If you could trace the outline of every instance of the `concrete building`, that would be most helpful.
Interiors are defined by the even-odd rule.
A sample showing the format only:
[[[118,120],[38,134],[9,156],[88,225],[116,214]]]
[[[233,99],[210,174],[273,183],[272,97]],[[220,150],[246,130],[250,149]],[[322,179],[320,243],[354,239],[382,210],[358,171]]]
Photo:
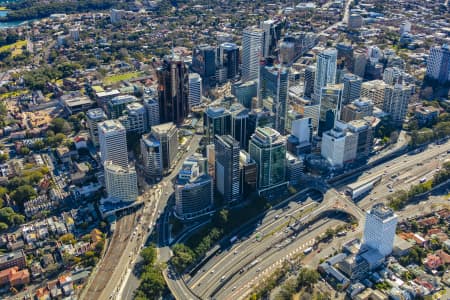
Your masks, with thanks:
[[[368,116],[371,116],[373,113],[373,106],[374,106],[371,100],[367,98],[363,97],[358,100],[356,100],[351,103],[344,106],[343,105],[341,116],[341,120],[345,122],[348,122],[354,120],[358,120]]]
[[[286,155],[286,178],[289,182],[291,185],[295,185],[299,183],[301,178],[304,173],[304,164],[302,159],[287,152]]]
[[[135,102],[126,105],[126,109],[123,115],[117,119],[124,125],[124,127],[128,133],[138,134],[142,134],[147,131],[147,112],[143,105],[139,103]]]
[[[357,143],[356,158],[367,158],[372,150],[373,132],[371,124],[368,121],[361,119],[357,120],[352,120],[347,123],[348,129],[351,132],[357,137]]]
[[[357,30],[361,28],[363,24],[363,18],[360,14],[356,13],[352,13],[348,18],[348,29],[353,30]]]
[[[384,81],[380,80],[371,80],[373,81],[369,81],[362,83],[361,88],[361,97],[365,97],[372,100],[374,105],[375,106],[381,109],[383,109],[383,107],[387,92],[387,88],[388,86]]]
[[[317,36],[315,33],[302,31],[300,32],[286,33],[283,38],[279,45],[279,53],[280,61],[283,65],[290,66],[299,58],[305,54],[314,47],[317,43]]]
[[[293,121],[292,122],[292,130],[291,134],[297,138],[299,143],[302,144],[310,144],[312,141],[313,130],[312,119],[310,118],[300,118],[302,119],[297,119]]]
[[[285,183],[285,176],[286,164],[285,160],[286,154],[286,139],[275,130],[269,127],[258,127],[252,136],[249,145],[249,153],[252,159],[254,159],[258,167],[258,177],[257,184],[259,190],[267,189]]]
[[[144,173],[146,178],[154,182],[156,182],[162,179],[163,170],[162,151],[162,146],[159,140],[150,133],[146,135],[143,135],[140,142],[141,152],[141,157]]]
[[[88,110],[86,114],[88,127],[89,127],[89,131],[91,140],[95,147],[99,145],[98,128],[98,124],[106,120],[108,118],[107,117],[104,111],[100,108],[96,108],[94,109]]]
[[[342,104],[347,104],[352,102],[360,98],[362,81],[362,78],[356,75],[349,73],[348,73],[344,75],[343,80],[343,86]]]
[[[421,126],[434,124],[438,119],[440,111],[439,108],[438,108],[431,106],[417,106],[415,109],[414,114],[418,122]]]
[[[230,112],[226,109],[222,107],[208,107],[205,112],[204,119],[203,117],[205,132],[205,136],[208,144],[214,143],[214,138],[218,135],[227,135],[231,133],[231,116]]]
[[[160,120],[163,123],[172,122],[178,125],[183,124],[184,120],[188,115],[189,111],[189,103],[188,99],[189,87],[188,70],[182,58],[175,55],[165,57],[165,58],[161,67],[157,69],[158,87],[159,100]]]
[[[316,104],[318,104],[320,97],[322,88],[328,86],[326,85],[335,84],[336,80],[337,56],[337,50],[330,48],[325,50],[318,55],[314,83],[314,92]]]
[[[175,125],[171,122],[168,123],[162,124],[155,126],[153,126],[151,130],[151,134],[159,141],[161,145],[162,164],[164,172],[172,168],[174,162],[178,151],[178,131]]]
[[[390,114],[392,119],[393,123],[399,126],[402,124],[406,116],[409,102],[413,91],[411,86],[406,86],[399,84],[392,86],[388,86],[387,90],[387,94],[385,99],[383,103],[383,111]]]
[[[382,255],[387,256],[392,252],[398,218],[391,209],[387,207],[384,204],[380,203],[374,205],[371,210],[366,213],[366,219],[363,238],[363,245],[376,250]]]
[[[353,74],[354,74],[362,78],[364,78],[365,74],[365,71],[367,63],[367,53],[365,50],[361,49],[356,49],[353,53],[353,70],[352,68]]]
[[[188,95],[189,107],[191,108],[200,104],[201,104],[202,100],[202,80],[199,74],[195,73],[190,73],[189,76],[189,97]]]
[[[135,96],[129,95],[120,95],[113,98],[106,103],[107,112],[110,119],[116,119],[122,116],[125,110],[127,105],[136,102],[138,102],[138,100]]]
[[[239,142],[229,135],[224,135],[220,136],[216,136],[215,141],[215,180],[217,189],[222,196],[225,203],[237,203],[240,199],[240,192],[239,188],[240,174],[239,167],[240,151]]]
[[[117,120],[107,120],[103,122],[98,124],[99,139],[101,159],[103,163],[108,160],[117,165],[124,167],[128,167],[128,156],[127,147],[126,130],[124,126]]]
[[[175,195],[175,208],[174,215],[178,218],[187,221],[212,212],[213,198],[213,185],[212,178],[207,174],[203,164],[198,157],[192,156],[185,160],[174,185]]]
[[[341,112],[342,102],[343,84],[333,84],[322,88],[320,98],[319,130],[318,131],[319,137],[324,132],[333,128],[336,121],[340,118]]]
[[[157,99],[151,98],[145,98],[144,101],[144,105],[146,112],[147,118],[147,125],[146,127],[148,131],[152,126],[159,125],[160,123],[159,108],[159,104]]]
[[[108,196],[108,200],[111,202],[131,202],[135,201],[138,196],[137,175],[134,166],[124,166],[126,167],[114,164],[112,161],[108,160],[104,162],[105,180],[105,185]]]
[[[353,160],[356,158],[357,144],[357,136],[340,128],[334,128],[334,129],[324,132],[322,136],[321,155],[329,162],[332,167],[343,167],[345,163]]]
[[[110,13],[110,20],[112,24],[119,24],[124,16],[126,12],[125,11],[125,10],[112,9]]]
[[[288,69],[280,66],[275,66],[269,63],[268,65],[261,67],[260,80],[260,97],[259,102],[270,111],[274,113],[275,117],[275,129],[284,135],[285,129],[285,125],[287,114],[287,100],[289,75]]]
[[[260,60],[264,57],[265,37],[265,31],[262,29],[254,27],[248,27],[243,31],[242,50],[242,81],[245,82],[252,80],[258,80],[259,78]]]
[[[440,83],[444,83],[450,81],[450,49],[449,45],[445,44],[443,46],[439,47],[436,46],[431,48],[429,56],[427,60],[427,65],[426,76],[432,79],[436,80]]]

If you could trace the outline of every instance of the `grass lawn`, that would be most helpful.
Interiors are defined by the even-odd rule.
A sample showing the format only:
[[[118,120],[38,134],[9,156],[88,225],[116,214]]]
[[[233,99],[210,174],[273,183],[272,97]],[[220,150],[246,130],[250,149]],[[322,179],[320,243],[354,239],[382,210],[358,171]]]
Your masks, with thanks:
[[[16,90],[18,91],[13,91],[1,94],[0,95],[0,100],[4,100],[15,97],[20,96],[20,95],[28,93],[28,90]]]
[[[126,72],[128,73],[117,74],[108,76],[104,78],[104,83],[108,85],[111,84],[113,84],[121,81],[128,80],[141,76],[142,76],[142,73],[140,72]]]
[[[27,42],[26,40],[21,40],[9,45],[7,45],[0,47],[0,52],[9,51],[13,52],[11,54],[13,57],[18,55],[22,53],[22,47],[25,46],[26,46]]]

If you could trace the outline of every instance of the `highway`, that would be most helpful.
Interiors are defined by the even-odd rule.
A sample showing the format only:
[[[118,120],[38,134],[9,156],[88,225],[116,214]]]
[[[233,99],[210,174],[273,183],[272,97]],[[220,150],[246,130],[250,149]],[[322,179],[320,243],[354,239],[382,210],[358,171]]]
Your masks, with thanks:
[[[133,299],[134,291],[139,287],[139,280],[132,271],[136,264],[140,263],[142,260],[139,254],[141,249],[144,247],[153,231],[155,225],[164,230],[161,234],[158,231],[158,255],[160,261],[167,261],[171,255],[168,245],[169,239],[169,234],[166,229],[168,227],[168,218],[172,207],[168,204],[173,193],[173,187],[172,182],[173,178],[177,176],[180,169],[185,159],[194,154],[198,147],[201,137],[200,135],[194,135],[187,144],[188,151],[179,152],[178,160],[170,174],[154,187],[159,190],[158,198],[154,200],[156,207],[152,210],[152,214],[147,222],[143,230],[143,236],[139,243],[138,247],[134,247],[132,253],[134,254],[128,258],[128,263],[126,263],[126,269],[122,271],[122,275],[121,286],[116,295],[116,299]]]
[[[203,299],[207,298],[216,291],[215,298],[220,299],[225,295],[222,288],[230,287],[228,280],[232,281],[240,276],[239,272],[244,266],[253,263],[258,256],[259,264],[264,266],[273,262],[270,258],[270,254],[273,248],[279,247],[288,237],[289,232],[285,233],[287,219],[286,216],[298,212],[299,207],[297,203],[290,202],[290,210],[277,210],[269,212],[249,238],[245,238],[240,242],[208,261],[199,273],[195,274],[193,278],[187,279],[187,283],[194,293]],[[353,177],[353,183],[357,180],[362,182],[382,175],[383,179],[371,194],[359,201],[357,207],[343,192],[346,186],[340,185],[338,189],[330,188],[327,192],[323,201],[320,205],[314,206],[314,210],[307,215],[310,219],[317,215],[319,211],[331,210],[335,209],[351,212],[358,220],[364,220],[364,211],[370,208],[373,204],[383,201],[390,192],[386,190],[385,183],[391,181],[393,175],[400,173],[397,188],[406,188],[410,184],[414,184],[425,174],[431,174],[432,170],[438,167],[444,157],[448,157],[447,152],[450,148],[450,142],[440,145],[431,145],[424,151],[416,154],[411,153],[391,160],[378,166],[363,174],[358,178]],[[288,246],[298,249],[302,247],[306,241],[302,239],[293,239]],[[263,237],[260,242],[255,242],[256,235]],[[305,202],[304,206],[313,204],[311,202]],[[379,199],[373,198],[378,194]],[[246,290],[251,290],[249,285]],[[400,216],[405,212],[399,212]],[[231,289],[236,286],[232,284]]]

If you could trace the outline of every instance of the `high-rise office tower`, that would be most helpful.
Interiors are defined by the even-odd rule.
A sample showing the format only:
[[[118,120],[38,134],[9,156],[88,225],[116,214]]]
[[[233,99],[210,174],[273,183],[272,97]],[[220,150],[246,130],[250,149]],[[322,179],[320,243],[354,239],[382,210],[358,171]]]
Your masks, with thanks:
[[[333,128],[336,121],[340,118],[341,112],[342,100],[343,84],[337,84],[333,85],[328,85],[327,87],[323,87],[321,91],[320,100],[319,130],[318,131],[320,137],[323,132],[327,131]]]
[[[250,137],[248,130],[249,110],[241,105],[235,105],[230,108],[231,118],[231,134],[240,144],[241,149],[247,149],[248,145],[248,141]]]
[[[100,108],[96,108],[94,109],[88,110],[86,114],[91,140],[95,147],[99,145],[98,128],[98,123],[102,122],[107,119],[107,117],[104,111]]]
[[[123,166],[115,164],[111,161],[108,160],[104,162],[105,180],[106,191],[107,191],[109,201],[114,202],[118,201],[127,202],[131,202],[135,201],[138,195],[137,176],[135,168],[132,166]]]
[[[252,159],[254,159],[258,167],[258,176],[257,184],[259,190],[263,190],[285,183],[285,176],[286,164],[285,160],[286,156],[286,139],[275,130],[268,127],[258,127],[255,132],[251,137],[249,144],[249,153]]]
[[[195,73],[191,73],[190,75],[189,73],[189,97],[188,95],[189,103],[189,107],[191,108],[200,104],[201,103],[202,91],[202,80],[199,74]]]
[[[257,92],[258,84],[255,80],[251,80],[253,81],[248,81],[244,83],[240,82],[238,82],[232,85],[232,94],[237,98],[238,102],[244,106],[249,109],[252,109],[252,99],[257,96]]]
[[[317,60],[315,76],[314,85],[314,94],[316,103],[317,103],[321,93],[321,89],[326,86],[330,84],[334,84],[336,79],[336,75],[337,51],[338,50],[330,48],[325,50],[319,54]]]
[[[331,166],[336,167],[343,167],[345,163],[351,162],[355,159],[357,155],[358,137],[351,132],[347,131],[347,129],[336,126],[336,127],[322,134],[321,155],[329,162]]]
[[[146,127],[148,131],[152,126],[154,126],[160,124],[159,109],[159,104],[157,99],[151,98],[145,98],[144,101],[144,106],[146,110],[147,118],[147,125]]]
[[[300,144],[310,144],[312,141],[313,130],[312,119],[308,117],[309,118],[305,118],[297,119],[292,121],[292,135],[296,137],[298,140]]]
[[[130,133],[141,134],[147,131],[147,112],[142,104],[136,102],[127,104],[124,114],[120,117],[118,119],[124,126],[129,134]]]
[[[155,126],[153,126],[151,130],[151,134],[158,140],[161,145],[161,152],[163,169],[167,171],[171,168],[177,154],[178,150],[178,132],[176,127],[173,123],[169,122]]]
[[[126,131],[125,127],[117,120],[107,120],[103,122],[98,124],[98,128],[100,149],[102,163],[108,160],[117,165],[124,167],[128,167],[128,159],[127,146]]]
[[[208,144],[214,143],[214,139],[216,135],[226,135],[231,133],[231,116],[229,111],[222,107],[208,107],[205,112],[204,119],[205,136]]]
[[[243,150],[240,150],[240,173],[241,171],[240,180],[240,188],[241,194],[245,197],[251,192],[256,190],[257,184],[257,175],[258,175],[256,162],[250,157],[249,153]]]
[[[174,185],[175,195],[175,216],[186,221],[203,215],[211,212],[213,203],[213,183],[212,179],[203,168],[203,162],[199,158],[192,156],[185,160]]]
[[[237,45],[233,43],[227,43],[229,42],[220,44],[218,51],[219,52],[218,57],[218,65],[226,69],[226,75],[227,79],[234,79],[238,75],[239,67],[239,49]]]
[[[242,81],[244,82],[252,80],[258,80],[259,77],[260,61],[263,57],[264,53],[263,54],[265,42],[265,32],[263,29],[252,27],[248,27],[243,31],[242,52]]]
[[[263,57],[267,57],[271,56],[275,54],[275,49],[277,46],[278,41],[281,37],[281,35],[282,25],[280,21],[276,20],[266,20],[262,22],[261,21],[260,28],[264,30],[265,34],[264,40]]]
[[[441,47],[436,46],[431,48],[429,56],[427,60],[427,65],[426,76],[433,79],[437,80],[441,83],[446,83],[444,82],[450,81],[450,45],[445,44]]]
[[[141,158],[145,176],[148,179],[154,181],[159,181],[162,177],[163,170],[162,153],[162,146],[160,141],[150,133],[146,135],[143,135],[140,142],[141,154]]]
[[[304,97],[308,98],[312,98],[311,97],[314,92],[314,82],[315,78],[316,68],[315,66],[309,66],[305,69],[304,80]]]
[[[361,88],[362,82],[362,78],[358,76],[353,74],[348,73],[344,75],[343,80],[343,85],[344,85],[343,89],[342,102],[343,104],[347,104],[352,102],[355,100],[360,98]]]
[[[363,238],[363,244],[373,249],[378,250],[379,253],[386,256],[392,253],[393,246],[398,218],[391,209],[387,207],[384,204],[380,203],[374,205],[370,211],[366,213],[366,219]]]
[[[260,81],[260,103],[269,110],[273,112],[275,116],[275,129],[284,135],[285,129],[285,125],[287,113],[287,101],[289,74],[287,68],[279,66],[269,65],[261,66]],[[265,103],[269,103],[272,107],[268,107]]]
[[[215,86],[216,64],[216,49],[208,44],[202,44],[194,47],[192,55],[192,63],[191,68],[194,72],[199,74],[201,76],[205,89]]]
[[[189,88],[188,72],[186,66],[181,57],[174,55],[165,58],[161,67],[157,69],[158,85],[159,100],[160,118],[160,122],[164,123],[169,122],[173,122],[178,125],[182,124],[189,112],[188,92]]]
[[[215,141],[215,176],[217,189],[224,199],[225,203],[230,203],[240,201],[239,180],[239,157],[240,151],[239,142],[229,135],[223,135],[221,136],[216,136]]]

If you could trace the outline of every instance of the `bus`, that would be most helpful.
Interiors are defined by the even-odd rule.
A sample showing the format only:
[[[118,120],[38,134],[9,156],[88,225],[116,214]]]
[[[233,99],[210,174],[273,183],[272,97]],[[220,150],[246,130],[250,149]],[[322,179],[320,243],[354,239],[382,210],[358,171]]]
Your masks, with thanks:
[[[312,252],[313,251],[313,247],[310,247],[306,249],[303,251],[303,254],[307,255],[308,254]]]

